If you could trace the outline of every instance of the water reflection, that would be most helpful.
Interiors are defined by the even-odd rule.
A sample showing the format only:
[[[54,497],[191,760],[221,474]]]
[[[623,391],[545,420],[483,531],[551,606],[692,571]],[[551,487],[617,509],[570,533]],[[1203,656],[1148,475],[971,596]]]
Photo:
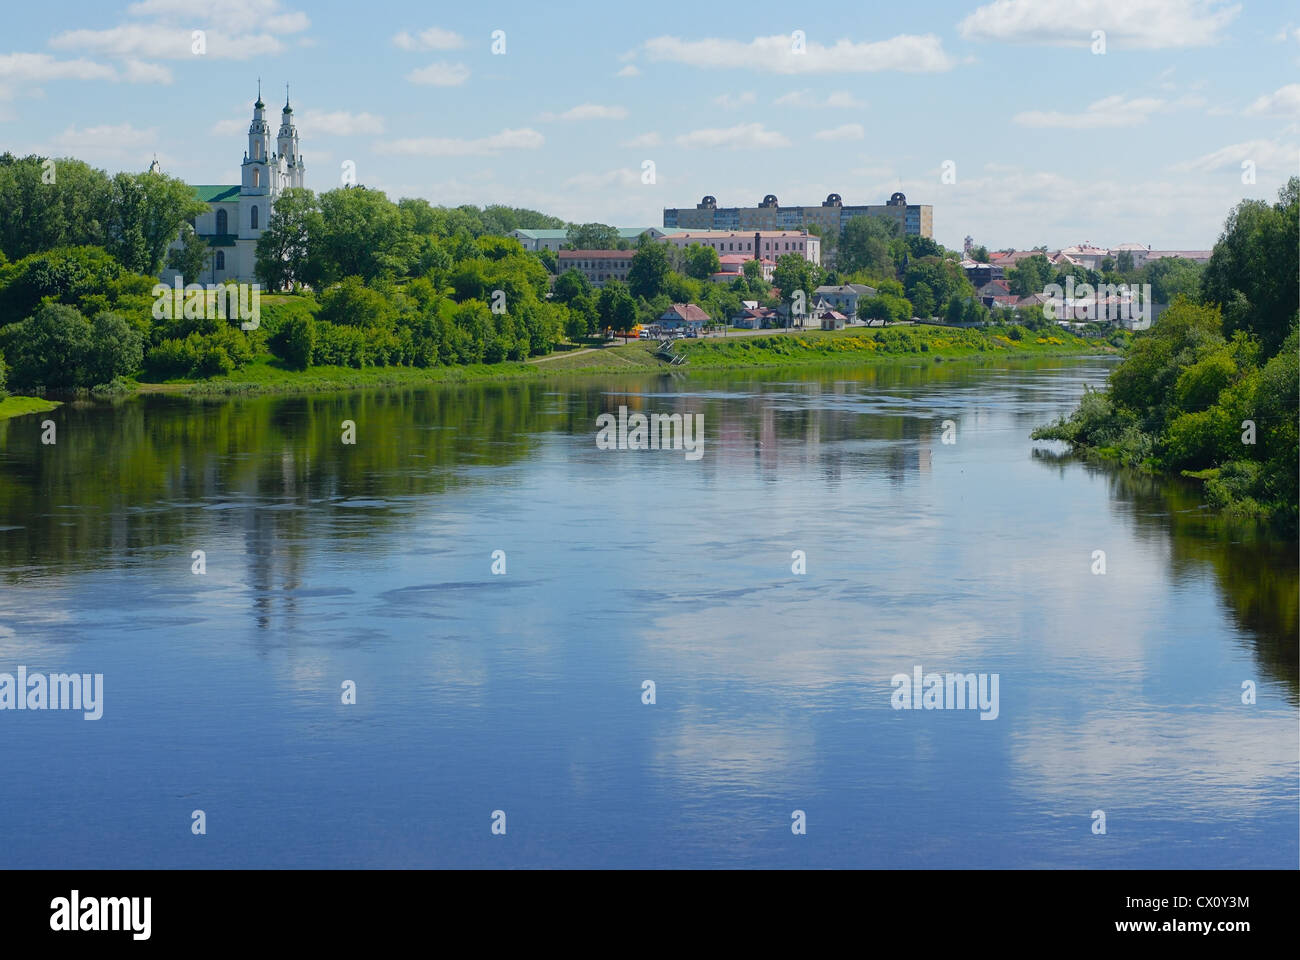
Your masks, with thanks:
[[[1264,670],[1287,685],[1293,703],[1300,702],[1300,679],[1298,637],[1300,633],[1300,576],[1297,572],[1297,544],[1277,540],[1269,531],[1252,523],[1227,519],[1207,506],[1199,483],[1181,478],[1160,477],[1092,462],[1049,445],[1033,449],[1034,460],[1061,471],[1082,470],[1107,482],[1113,508],[1143,540],[1165,545],[1171,577],[1176,581],[1188,578],[1205,569],[1212,571],[1222,602],[1232,613],[1241,630],[1240,642],[1249,645]]]
[[[16,866],[826,865],[867,866],[1292,864],[1295,858],[1295,680],[1296,575],[1293,551],[1212,529],[1181,487],[1113,473],[1035,449],[1027,436],[1107,375],[1105,362],[1061,360],[1004,367],[937,363],[818,373],[776,370],[724,378],[668,376],[206,401],[169,397],[59,409],[57,446],[42,447],[34,418],[0,422],[0,664],[103,670],[107,687],[105,720],[78,726],[40,715],[0,716],[0,764],[43,773],[0,795]],[[889,709],[890,677],[918,665],[1002,676],[1000,718]],[[694,463],[675,451],[598,451],[595,418],[622,405],[639,412],[704,414],[705,456]],[[221,844],[187,844],[188,811],[203,804],[223,829]],[[510,811],[511,844],[493,843],[484,816],[496,807]],[[1115,833],[1092,844],[1090,812],[1109,810]],[[810,834],[791,845],[789,812],[808,810]],[[1243,708],[1237,688],[1245,677],[1260,680],[1259,705]],[[1090,552],[1105,547],[1110,574],[1089,574]],[[357,682],[357,704],[339,703],[342,680]],[[659,684],[653,708],[639,700],[646,677]],[[357,445],[340,443],[342,421],[356,421]],[[207,574],[191,574],[193,550],[205,550]],[[509,572],[494,576],[490,556],[506,552]],[[807,555],[807,574],[791,572],[793,551]],[[92,776],[94,792],[61,789]]]

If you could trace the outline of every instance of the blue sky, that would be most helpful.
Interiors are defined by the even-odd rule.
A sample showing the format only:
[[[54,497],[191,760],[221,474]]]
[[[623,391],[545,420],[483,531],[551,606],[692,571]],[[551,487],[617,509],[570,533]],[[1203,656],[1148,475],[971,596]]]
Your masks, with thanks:
[[[311,188],[335,188],[344,161],[355,162],[359,183],[444,204],[499,202],[533,207],[568,219],[630,225],[661,224],[663,206],[692,206],[707,192],[724,205],[752,206],[769,192],[786,204],[814,204],[836,191],[849,203],[880,203],[899,188],[914,202],[933,204],[936,238],[953,247],[968,233],[991,247],[1139,242],[1159,248],[1208,249],[1231,206],[1245,196],[1271,198],[1300,162],[1300,6],[1281,0],[955,0],[951,2],[707,5],[673,0],[649,4],[501,2],[489,5],[273,0],[150,0],[128,3],[58,1],[8,5],[0,51],[0,149],[77,156],[109,170],[145,168],[156,152],[165,170],[195,183],[236,183],[259,73],[274,124],[289,80]],[[505,31],[505,53],[493,54],[493,31]],[[1242,161],[1254,163],[1255,184],[1243,184]],[[195,29],[204,31],[205,53],[192,52]],[[1098,30],[1105,32],[1105,53],[1092,52]],[[642,182],[646,160],[654,162],[654,183]]]

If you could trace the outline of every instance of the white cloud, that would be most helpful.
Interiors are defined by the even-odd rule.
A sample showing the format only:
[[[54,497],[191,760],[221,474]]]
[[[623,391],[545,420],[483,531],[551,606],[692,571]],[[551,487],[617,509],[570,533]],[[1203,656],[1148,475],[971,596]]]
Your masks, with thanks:
[[[854,109],[861,108],[866,106],[865,102],[859,100],[847,91],[836,91],[827,96],[826,106],[831,108],[846,109]]]
[[[1166,105],[1163,100],[1152,98],[1140,98],[1127,100],[1120,94],[1090,103],[1082,112],[1071,113],[1055,111],[1029,111],[1016,114],[1012,120],[1017,124],[1030,127],[1055,127],[1077,129],[1089,129],[1113,127],[1131,127],[1146,123],[1151,114],[1162,109]]]
[[[308,28],[310,22],[305,13],[285,10],[278,0],[224,0],[218,6],[207,0],[141,0],[127,7],[128,16],[151,17],[159,20],[200,25],[218,20],[225,29],[235,32],[250,30],[260,30],[272,34],[300,32]]]
[[[169,86],[173,81],[173,76],[170,69],[162,65],[133,59],[127,59],[125,78],[130,83],[164,84]]]
[[[908,72],[939,72],[951,69],[955,63],[943,50],[941,39],[933,34],[921,35],[900,35],[884,41],[856,43],[842,38],[830,47],[811,39],[806,42],[805,52],[793,53],[791,35],[781,35],[756,38],[749,42],[715,39],[692,41],[670,36],[657,37],[646,42],[644,48],[650,59],[683,63],[698,67],[747,69],[782,74],[854,73],[893,70]]]
[[[1245,113],[1249,115],[1279,115],[1288,116],[1293,114],[1300,113],[1300,83],[1294,83],[1283,86],[1273,93],[1260,97],[1245,109]]]
[[[1259,168],[1270,170],[1284,170],[1293,168],[1297,158],[1297,146],[1293,144],[1285,146],[1274,140],[1259,139],[1231,145],[1193,159],[1173,165],[1171,169],[1181,172],[1211,173],[1228,169],[1240,169],[1242,162],[1251,161]]]
[[[680,146],[686,148],[738,149],[751,149],[792,146],[791,141],[779,132],[766,130],[761,123],[756,122],[724,128],[701,129],[677,136],[676,142]]]
[[[641,71],[634,64],[628,63],[617,72],[616,76],[623,77],[634,77],[640,75]]]
[[[537,149],[546,141],[542,134],[529,128],[503,130],[496,134],[480,138],[409,138],[388,142],[382,142],[375,147],[381,153],[435,157],[471,156],[493,156],[504,150]]]
[[[605,189],[612,187],[642,189],[646,185],[642,183],[640,169],[626,169],[622,168],[599,174],[584,173],[571,176],[564,181],[564,186],[584,190],[592,190]]]
[[[49,147],[36,152],[60,156],[74,156],[94,165],[108,165],[122,163],[133,164],[142,170],[147,167],[158,136],[157,128],[139,129],[128,123],[113,125],[106,124],[78,129],[71,125],[51,139]]]
[[[247,111],[245,115],[216,121],[211,128],[212,133],[221,136],[232,136],[247,132],[251,116],[251,111]]]
[[[836,91],[823,98],[813,94],[810,90],[804,89],[789,92],[773,100],[774,105],[796,107],[802,109],[830,108],[841,109],[856,109],[864,107],[865,103],[859,100],[847,91]]]
[[[959,23],[960,34],[967,39],[1064,46],[1091,46],[1093,30],[1105,30],[1107,47],[1151,49],[1206,46],[1217,42],[1221,31],[1240,13],[1240,4],[1227,4],[1222,0],[997,0],[976,10]]]
[[[167,26],[159,24],[128,24],[102,30],[79,29],[62,32],[51,39],[50,46],[56,49],[80,51],[121,58],[138,57],[157,59],[199,59],[193,51],[194,41],[191,28],[184,26]],[[271,55],[283,52],[284,46],[277,37],[268,33],[235,34],[207,28],[204,32],[205,56],[214,59],[246,60],[254,57]]]
[[[469,68],[462,64],[433,63],[425,67],[414,70],[407,74],[406,79],[413,84],[439,86],[459,86],[465,83],[470,74]]]
[[[627,148],[645,148],[656,147],[660,145],[662,141],[660,135],[656,132],[651,132],[642,134],[622,142],[620,145]]]
[[[57,60],[52,55],[43,53],[0,54],[0,79],[38,82],[62,79],[94,80],[99,79],[116,79],[116,71],[110,66],[81,58],[74,60]]]
[[[862,124],[856,123],[847,123],[834,128],[819,131],[814,134],[814,139],[833,142],[844,141],[861,140],[865,138],[865,130]]]
[[[460,34],[436,27],[431,27],[414,35],[404,30],[394,35],[392,39],[393,44],[401,49],[410,51],[451,50],[465,47],[465,40]]]
[[[383,118],[367,112],[353,113],[345,111],[328,112],[309,110],[304,113],[298,124],[302,133],[309,136],[318,134],[343,136],[362,135],[377,135],[384,133],[385,127]]]
[[[558,114],[548,112],[541,114],[540,119],[545,121],[564,120],[610,119],[617,120],[627,118],[627,109],[621,106],[610,106],[589,103],[576,106],[562,113]]]
[[[724,93],[719,96],[714,98],[712,102],[725,109],[736,109],[742,106],[754,103],[756,99],[756,95],[750,91],[745,91],[735,96],[729,93]]]

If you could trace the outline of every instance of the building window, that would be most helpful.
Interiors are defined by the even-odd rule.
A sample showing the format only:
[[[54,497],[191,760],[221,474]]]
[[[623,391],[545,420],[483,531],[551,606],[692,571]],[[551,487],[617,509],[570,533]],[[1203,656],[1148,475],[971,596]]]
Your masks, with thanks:
[[[250,216],[250,225],[251,229],[255,230],[259,229],[259,208],[255,205],[251,207]]]
[[[260,186],[260,168],[255,167],[253,171],[253,187],[256,188]]]
[[[217,270],[225,271],[225,251],[217,250],[215,258],[215,265]]]
[[[228,233],[228,215],[226,209],[219,209],[216,214],[216,231],[219,235]]]

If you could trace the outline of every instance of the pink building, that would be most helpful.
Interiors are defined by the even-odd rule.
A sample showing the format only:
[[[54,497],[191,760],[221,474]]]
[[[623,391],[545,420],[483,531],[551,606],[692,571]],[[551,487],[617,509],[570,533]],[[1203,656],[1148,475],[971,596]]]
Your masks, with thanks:
[[[800,254],[808,261],[819,264],[821,256],[821,238],[806,231],[735,231],[699,230],[674,233],[660,238],[661,242],[673,244],[681,250],[694,243],[713,248],[719,253],[720,258],[735,254],[748,254],[748,258],[760,257],[774,262],[781,256],[792,253]]]

